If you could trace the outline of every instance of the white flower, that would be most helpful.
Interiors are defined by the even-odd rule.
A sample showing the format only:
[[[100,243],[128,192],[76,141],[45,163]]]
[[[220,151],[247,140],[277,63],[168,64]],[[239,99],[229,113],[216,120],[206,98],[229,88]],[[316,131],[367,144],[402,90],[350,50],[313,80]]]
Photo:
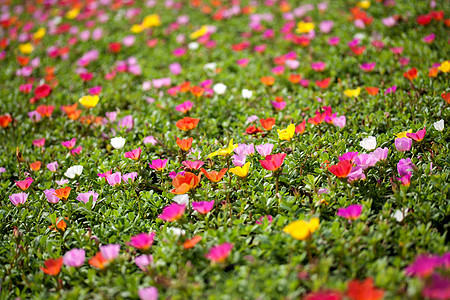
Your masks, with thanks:
[[[113,148],[118,149],[122,149],[126,141],[127,140],[122,137],[116,137],[111,139],[111,144]]]
[[[360,146],[364,148],[365,150],[370,151],[375,149],[377,145],[376,137],[370,136],[364,139],[360,142]]]
[[[196,42],[192,42],[188,44],[188,48],[191,50],[197,50],[199,48],[199,44]]]
[[[75,178],[76,175],[81,175],[81,174],[83,170],[83,166],[79,165],[75,165],[67,169],[67,170],[64,175],[67,177],[72,179]]]
[[[250,99],[252,97],[253,93],[252,91],[247,89],[243,89],[242,92],[242,97],[245,99]]]
[[[178,195],[173,198],[172,200],[179,204],[179,205],[183,205],[188,206],[189,204],[189,198],[188,194],[181,194],[183,195]]]
[[[216,69],[217,65],[217,63],[213,62],[209,63],[208,63],[204,65],[203,69],[206,71],[214,71]]]
[[[359,40],[363,40],[366,36],[365,33],[358,33],[354,35],[354,38]]]
[[[186,231],[182,229],[175,227],[168,227],[167,230],[168,233],[178,236],[185,235]]]
[[[436,130],[441,132],[442,130],[443,132],[444,126],[444,120],[442,119],[434,123],[433,124],[433,125]]]
[[[408,211],[407,207],[404,211],[398,210],[396,210],[394,214],[391,216],[397,220],[397,222],[402,222]]]
[[[224,94],[227,88],[228,87],[224,84],[222,83],[218,83],[213,86],[213,89],[215,93],[220,95]]]

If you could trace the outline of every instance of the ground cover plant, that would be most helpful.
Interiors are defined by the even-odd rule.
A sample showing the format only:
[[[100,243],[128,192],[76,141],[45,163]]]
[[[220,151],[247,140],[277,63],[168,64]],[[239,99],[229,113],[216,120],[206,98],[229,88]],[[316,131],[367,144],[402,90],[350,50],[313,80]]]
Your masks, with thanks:
[[[366,1],[238,1],[75,0],[1,1],[0,21],[0,194],[0,252],[1,298],[12,299],[450,299],[449,207],[449,139],[448,130],[450,95],[449,1]]]

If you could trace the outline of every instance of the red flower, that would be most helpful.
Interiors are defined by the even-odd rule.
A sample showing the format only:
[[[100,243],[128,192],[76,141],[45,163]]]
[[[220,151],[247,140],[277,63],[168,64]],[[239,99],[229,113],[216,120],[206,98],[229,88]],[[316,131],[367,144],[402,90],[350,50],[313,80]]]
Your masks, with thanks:
[[[38,99],[44,98],[48,96],[51,92],[52,90],[50,86],[46,84],[42,84],[44,85],[38,86],[35,90],[35,98]]]
[[[260,123],[265,130],[270,131],[273,127],[275,125],[276,119],[274,118],[268,118],[266,119],[259,119]]]
[[[184,118],[178,121],[177,120],[176,126],[181,130],[186,131],[194,129],[197,125],[199,121],[199,119],[192,118],[188,117],[184,117]]]
[[[408,133],[406,134],[408,138],[410,138],[418,142],[422,141],[426,133],[426,131],[425,126],[423,129],[418,131],[415,133]]]
[[[376,289],[373,285],[373,278],[368,278],[361,282],[358,280],[353,280],[348,284],[347,295],[351,300],[377,300],[382,299],[384,295],[384,291],[380,289]]]
[[[329,166],[328,169],[331,173],[340,178],[346,178],[351,171],[352,167],[352,163],[346,160],[342,161],[341,161],[336,165]]]
[[[45,267],[40,267],[41,270],[46,274],[53,276],[55,276],[59,274],[62,266],[63,264],[63,258],[61,257],[57,259],[49,259],[44,262]]]
[[[314,292],[307,294],[304,300],[341,300],[342,298],[341,294],[339,292],[335,291],[317,291],[319,292]]]
[[[265,158],[265,160],[260,160],[261,166],[265,169],[271,171],[275,171],[279,169],[283,162],[287,154],[285,153],[277,153],[279,154],[267,155]]]
[[[50,105],[41,105],[37,107],[36,110],[42,117],[49,117],[51,116],[53,111],[55,107],[56,106]]]
[[[428,15],[419,15],[416,20],[417,20],[417,23],[422,26],[428,25],[432,20],[433,16],[430,14],[426,14]]]
[[[441,94],[441,97],[445,100],[447,104],[450,104],[450,92],[446,93],[445,92]]]
[[[352,52],[356,55],[360,55],[363,54],[366,48],[365,46],[360,46],[362,47],[351,47]]]
[[[444,16],[444,11],[431,11],[431,15],[434,20],[439,21],[443,20]]]
[[[121,48],[121,43],[117,42],[113,42],[109,44],[109,49],[112,53],[116,53],[120,52]]]
[[[326,113],[320,114],[321,113],[316,113],[315,117],[311,118],[308,119],[308,123],[315,125],[317,125],[323,122],[326,116]]]
[[[326,78],[326,79],[318,81],[315,81],[315,84],[322,89],[326,89],[329,85],[331,80],[331,78]]]
[[[295,133],[298,134],[303,134],[305,130],[306,124],[306,120],[303,120],[303,122],[296,126],[295,129]]]
[[[12,120],[13,119],[9,116],[11,115],[6,114],[5,115],[1,115],[0,118],[0,125],[2,128],[6,128]]]
[[[373,95],[377,95],[379,91],[379,88],[375,87],[367,87],[365,88],[368,94]]]
[[[416,77],[417,79],[417,76],[418,72],[416,68],[413,68],[403,73],[403,76],[409,80],[411,81],[415,79]]]
[[[256,127],[255,125],[252,125],[246,128],[246,134],[256,134],[260,132],[263,132],[260,127]]]

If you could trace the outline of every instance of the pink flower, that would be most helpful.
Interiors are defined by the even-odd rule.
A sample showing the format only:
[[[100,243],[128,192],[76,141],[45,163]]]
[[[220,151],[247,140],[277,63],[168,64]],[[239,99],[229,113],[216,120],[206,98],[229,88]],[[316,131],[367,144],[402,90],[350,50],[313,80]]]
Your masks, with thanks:
[[[401,152],[408,151],[411,149],[412,144],[412,140],[408,138],[404,137],[406,138],[396,138],[395,141],[395,146],[397,150]]]
[[[376,149],[371,153],[369,153],[377,159],[377,161],[386,160],[387,158],[388,152],[388,148],[380,148],[380,147]]]
[[[319,62],[313,62],[311,63],[311,67],[314,71],[319,72],[324,71],[326,67],[326,63],[321,61]]]
[[[346,124],[346,117],[344,116],[341,116],[334,118],[332,122],[333,124],[334,125],[341,128],[344,128]]]
[[[443,300],[450,299],[450,278],[442,275],[438,273],[436,273],[431,276],[431,280],[427,282],[426,287],[422,290],[422,294],[425,298],[430,299],[434,299]]]
[[[369,72],[373,70],[375,68],[376,64],[377,63],[373,62],[371,63],[364,63],[359,66],[361,70],[366,71],[364,72]]]
[[[248,65],[249,61],[249,59],[247,58],[242,58],[244,59],[240,59],[236,61],[237,64],[242,67],[246,67]]]
[[[27,190],[30,186],[32,184],[33,180],[31,177],[29,177],[24,180],[20,181],[15,181],[16,185],[22,190]]]
[[[404,175],[411,174],[412,172],[416,167],[412,162],[410,158],[406,158],[408,159],[402,159],[398,162],[397,166],[397,170],[399,174],[399,176],[403,177]]]
[[[258,145],[255,147],[257,151],[261,156],[266,157],[268,155],[270,155],[273,149],[274,145],[269,143],[264,144]]]
[[[271,103],[274,109],[278,111],[280,111],[284,109],[286,105],[286,102],[284,101],[280,102],[276,101],[271,101]]]
[[[122,179],[121,172],[116,172],[106,177],[107,182],[112,186],[115,186],[121,183]]]
[[[76,138],[72,138],[71,140],[67,141],[61,142],[62,146],[63,146],[70,150],[75,146],[76,142]]]
[[[264,221],[264,219],[267,219],[268,224],[271,224],[273,220],[273,217],[270,215],[266,215],[268,216],[264,216],[260,217],[260,219],[254,223],[261,225],[262,225]]]
[[[226,242],[217,246],[212,247],[209,252],[204,256],[214,262],[223,262],[229,255],[230,254],[233,247],[233,244],[229,243]]]
[[[156,145],[157,143],[156,139],[152,136],[148,136],[144,138],[143,142],[145,145],[149,144]]]
[[[214,205],[214,200],[210,201],[207,201],[193,202],[192,205],[193,210],[195,210],[199,212],[201,214],[206,214],[211,211]]]
[[[37,148],[44,146],[46,138],[45,140],[45,138],[41,138],[39,139],[33,140],[33,142],[32,142],[34,146],[39,147]]]
[[[232,157],[232,161],[235,166],[240,166],[241,168],[244,164],[245,166],[246,160],[246,156],[244,155],[233,155]]]
[[[80,146],[76,148],[71,150],[70,153],[75,156],[76,155],[77,155],[81,152],[83,148]]]
[[[50,170],[52,172],[56,172],[56,171],[58,167],[58,163],[56,161],[48,164],[47,165],[46,167],[49,169],[47,170]]]
[[[186,113],[192,109],[193,105],[194,104],[190,101],[186,101],[181,104],[177,106],[176,105],[176,110],[183,113]]]
[[[430,33],[432,34],[426,36],[421,40],[424,42],[430,44],[435,40],[435,35],[434,33]]]
[[[99,95],[101,93],[102,87],[100,86],[96,86],[94,87],[93,87],[89,89],[89,93],[92,95]]]
[[[155,233],[153,232],[151,233],[141,233],[132,237],[131,236],[130,242],[126,243],[129,245],[140,250],[145,250],[149,249],[152,245],[154,241],[154,239]]]
[[[135,160],[139,160],[141,154],[141,150],[142,151],[140,147],[138,148],[133,150],[129,152],[126,152],[124,156],[127,158],[129,158]]]
[[[181,73],[182,69],[181,65],[178,63],[173,63],[169,65],[169,69],[171,73],[175,75],[179,75]]]
[[[139,298],[142,300],[157,300],[158,298],[158,291],[156,287],[147,287],[145,288],[140,288],[138,291]]]
[[[364,170],[375,165],[377,162],[378,161],[373,155],[369,154],[361,154],[357,156],[354,161],[355,165],[360,167]]]
[[[187,168],[191,170],[199,170],[204,164],[204,162],[202,161],[183,161],[182,164]]]
[[[361,214],[362,209],[362,205],[355,204],[353,205],[349,205],[348,207],[344,208],[339,208],[337,215],[347,219],[350,220],[355,220],[359,218]]]
[[[412,276],[417,276],[422,278],[427,277],[434,271],[434,269],[440,265],[440,261],[439,256],[426,254],[424,254],[416,257],[415,261],[408,266],[405,270],[406,274]]]
[[[55,189],[47,189],[43,191],[46,197],[48,202],[51,203],[55,204],[59,202],[60,199],[56,196],[55,191]]]
[[[425,126],[423,129],[418,131],[415,133],[408,133],[406,134],[408,138],[410,138],[418,142],[422,141],[426,133],[426,131]]]
[[[326,21],[322,21],[319,25],[319,28],[322,33],[328,33],[333,29],[334,23],[333,21],[329,20],[324,20]]]
[[[123,129],[123,128],[127,130],[125,131],[130,131],[134,126],[134,121],[132,116],[130,115],[128,115],[122,118],[122,119],[118,121],[118,124],[119,128]]]
[[[136,173],[138,172],[132,172],[130,173],[125,174],[122,176],[122,180],[127,183],[131,183],[129,181],[130,179],[133,183],[136,178],[138,174]]]
[[[337,46],[339,44],[340,40],[340,38],[338,37],[330,37],[328,40],[328,44],[332,46]]]
[[[148,266],[152,264],[153,262],[153,256],[151,255],[140,255],[135,258],[135,262],[138,267],[143,271],[147,271],[148,270]]]
[[[99,247],[102,255],[106,260],[110,261],[115,259],[118,257],[120,249],[120,244],[107,244],[109,245],[104,245]]]
[[[20,204],[24,204],[26,202],[28,195],[29,194],[25,193],[21,192],[23,193],[18,193],[10,195],[9,198],[14,205],[17,206]]]
[[[93,199],[92,201],[95,202],[97,201],[99,194],[94,192],[95,191],[88,191],[90,192],[82,193],[78,194],[77,198],[76,198],[77,200],[82,202],[87,203],[89,202],[91,195]]]
[[[187,206],[176,204],[178,203],[173,203],[168,206],[167,206],[163,209],[163,213],[157,217],[165,221],[172,222],[177,220],[181,218],[185,211],[186,207]]]
[[[157,171],[161,171],[165,168],[168,161],[168,159],[160,160],[162,159],[155,159],[157,160],[153,160],[150,164],[149,162],[150,169],[151,168]]]
[[[63,260],[64,265],[71,267],[79,267],[83,265],[85,261],[85,250],[81,249],[74,248],[68,252],[64,255]]]

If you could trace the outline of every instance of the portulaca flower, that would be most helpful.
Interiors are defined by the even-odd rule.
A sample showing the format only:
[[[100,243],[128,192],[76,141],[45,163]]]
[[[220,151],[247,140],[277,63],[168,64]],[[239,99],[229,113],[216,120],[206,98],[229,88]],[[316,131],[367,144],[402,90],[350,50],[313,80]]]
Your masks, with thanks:
[[[224,84],[222,83],[218,83],[213,86],[213,89],[215,93],[220,95],[224,94],[227,88],[228,87]]]
[[[402,222],[406,215],[407,215],[408,209],[407,207],[406,209],[403,210],[405,211],[400,210],[396,210],[394,214],[393,213],[392,217],[397,220],[397,222]]]
[[[441,132],[442,130],[443,132],[444,126],[444,120],[442,119],[434,123],[433,124],[433,125],[436,130]]]
[[[188,206],[189,204],[189,196],[186,194],[181,194],[183,195],[178,195],[173,198],[173,202],[174,201],[180,205],[183,205]]]
[[[199,47],[199,43],[195,42],[192,42],[188,44],[188,48],[191,50],[197,50]]]
[[[76,175],[80,176],[83,170],[83,166],[79,165],[75,165],[67,169],[67,170],[64,175],[69,178],[71,179],[75,178]]]
[[[204,65],[203,69],[206,71],[215,71],[217,66],[217,63],[213,62],[209,63],[208,63]]]
[[[116,137],[111,139],[111,144],[113,148],[117,149],[121,149],[123,148],[126,141],[124,138],[120,137]]]
[[[364,139],[360,142],[360,146],[364,148],[365,150],[370,151],[375,149],[377,145],[376,137],[370,136]]]
[[[242,97],[245,99],[250,99],[252,97],[253,93],[252,91],[247,89],[243,89],[242,92]]]

